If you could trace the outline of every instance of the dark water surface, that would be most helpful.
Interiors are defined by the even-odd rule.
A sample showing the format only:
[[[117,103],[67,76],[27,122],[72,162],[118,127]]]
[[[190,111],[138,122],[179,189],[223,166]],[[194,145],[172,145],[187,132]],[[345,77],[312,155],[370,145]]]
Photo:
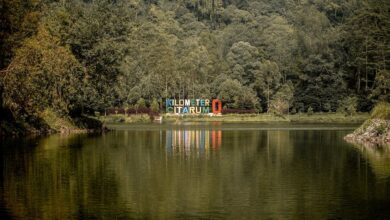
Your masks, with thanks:
[[[187,123],[180,124],[116,126],[119,130],[100,135],[54,135],[44,138],[1,141],[0,148],[0,219],[390,219],[390,149],[366,147],[346,143],[342,138],[356,126],[326,125],[273,124],[269,125],[254,123]]]

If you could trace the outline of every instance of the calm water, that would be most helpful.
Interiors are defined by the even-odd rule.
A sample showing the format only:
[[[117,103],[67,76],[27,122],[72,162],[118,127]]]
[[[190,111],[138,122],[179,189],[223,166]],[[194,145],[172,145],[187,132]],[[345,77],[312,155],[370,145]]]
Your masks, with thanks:
[[[0,219],[6,219],[390,219],[390,149],[366,147],[346,143],[342,137],[352,130],[354,126],[325,125],[241,124],[201,124],[188,123],[180,125],[150,125],[116,126],[119,130],[100,135],[78,135],[64,136],[58,135],[37,139],[2,141],[0,149]]]

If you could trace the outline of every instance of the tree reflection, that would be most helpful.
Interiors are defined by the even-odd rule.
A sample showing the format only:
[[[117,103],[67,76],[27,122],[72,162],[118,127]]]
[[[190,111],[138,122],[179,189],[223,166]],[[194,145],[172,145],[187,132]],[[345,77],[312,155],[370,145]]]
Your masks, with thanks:
[[[380,145],[368,143],[356,143],[352,145],[361,152],[362,157],[367,160],[378,179],[382,179],[384,180],[390,177],[390,145]]]
[[[85,160],[85,157],[91,158],[81,149],[88,135],[54,135],[35,142],[36,141],[25,143],[20,148],[7,150],[5,159],[3,195],[7,207],[11,212],[14,218],[23,219],[72,219],[77,217],[86,218],[97,217],[101,218],[124,215],[123,208],[118,201],[118,190],[115,173],[107,170],[104,158],[93,158],[97,160]],[[32,149],[31,152],[25,153],[23,149]],[[99,207],[105,207],[103,210]]]
[[[373,154],[365,149],[366,158],[362,157],[341,139],[346,132],[334,131],[254,130],[230,130],[193,127],[189,130],[181,127],[172,129],[118,131],[96,136],[83,135],[65,136],[55,135],[47,138],[18,143],[2,143],[1,156],[3,161],[1,169],[2,178],[1,193],[6,207],[14,218],[49,219],[77,219],[96,218],[100,219],[137,218],[166,219],[181,218],[220,218],[245,219],[257,217],[276,219],[299,218],[317,219],[328,218],[344,218],[348,219],[369,217],[367,210],[355,208],[369,201],[384,200],[383,207],[388,203],[389,193],[388,178],[382,185],[376,182],[377,170],[373,173],[366,169],[364,161],[385,160],[386,156],[377,153]]]

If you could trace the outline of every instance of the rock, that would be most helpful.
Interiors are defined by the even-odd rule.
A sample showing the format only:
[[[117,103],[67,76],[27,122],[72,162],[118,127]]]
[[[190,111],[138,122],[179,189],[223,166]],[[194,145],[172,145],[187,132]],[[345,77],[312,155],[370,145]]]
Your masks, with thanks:
[[[390,144],[390,120],[380,119],[369,119],[369,120],[365,122],[362,126],[355,130],[352,134],[348,134],[344,139],[351,142],[365,142],[375,144],[386,144],[384,145]]]

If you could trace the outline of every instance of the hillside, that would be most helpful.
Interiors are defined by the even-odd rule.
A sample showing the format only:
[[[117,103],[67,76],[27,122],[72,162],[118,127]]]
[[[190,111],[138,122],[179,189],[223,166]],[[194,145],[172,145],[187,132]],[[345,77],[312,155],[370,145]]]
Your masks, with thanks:
[[[0,117],[0,121],[30,124],[42,120],[41,115],[46,108],[63,118],[100,114],[109,108],[132,108],[143,103],[149,108],[154,102],[163,110],[163,100],[167,98],[219,98],[226,109],[283,114],[326,112],[344,112],[350,115],[356,112],[368,112],[377,101],[390,101],[389,91],[390,77],[390,31],[390,2],[383,0],[374,1],[306,0],[299,1],[285,0],[185,0],[181,1],[155,0],[9,0],[0,2],[0,111],[11,112],[13,119]]]

